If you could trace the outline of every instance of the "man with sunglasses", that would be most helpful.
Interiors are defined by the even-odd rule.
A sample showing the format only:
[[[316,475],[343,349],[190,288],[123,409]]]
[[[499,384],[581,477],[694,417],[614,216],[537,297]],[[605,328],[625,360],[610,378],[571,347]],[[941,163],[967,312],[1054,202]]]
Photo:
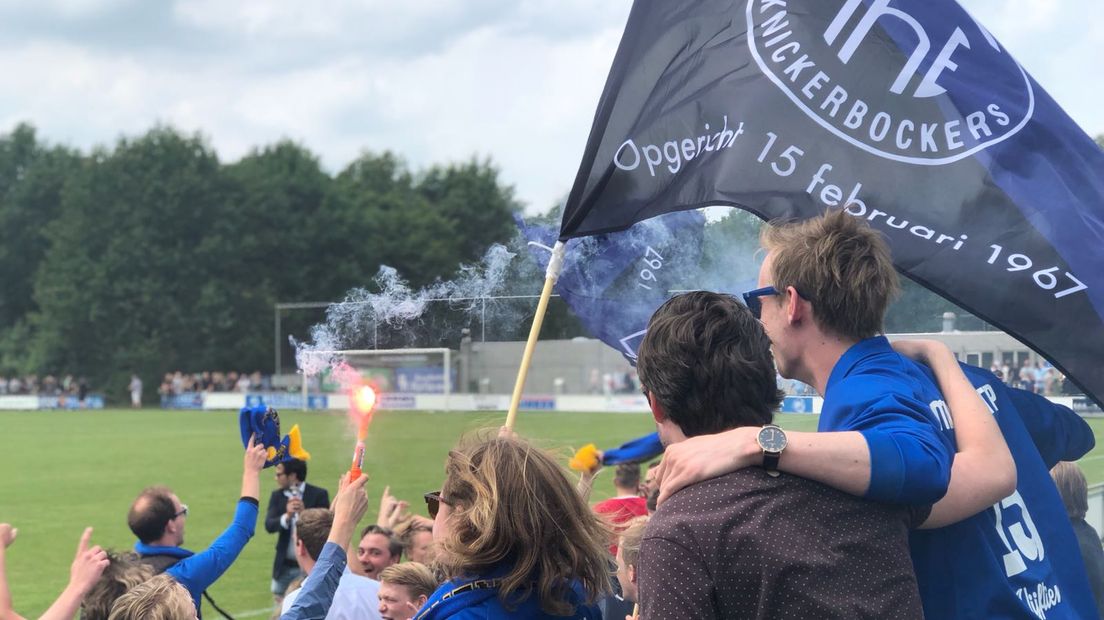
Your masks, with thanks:
[[[893,347],[935,367],[934,361],[966,375],[977,391],[953,403],[946,387],[947,403],[932,388],[930,370],[898,357],[878,332],[896,282],[884,241],[864,223],[838,211],[802,223],[768,227],[761,240],[768,252],[761,269],[758,289],[744,294],[749,308],[758,315],[771,341],[779,374],[807,382],[825,397],[817,433],[763,431],[702,436],[672,447],[664,457],[661,501],[683,486],[759,462],[884,504],[932,502],[942,476],[951,474],[946,495],[935,504],[925,526],[938,528],[912,532],[909,545],[927,618],[1037,617],[1050,619],[1096,617],[1083,572],[1053,488],[1046,479],[1046,463],[1077,459],[1094,445],[1090,428],[1072,412],[1034,395],[1009,389],[983,369],[959,365],[947,347],[898,342]],[[956,451],[950,472],[931,458],[944,452],[931,438],[932,429]],[[776,442],[778,432],[789,437]],[[942,388],[944,377],[934,373]]]
[[[971,441],[970,432],[974,427],[967,420],[957,457],[952,439],[942,431],[959,425],[930,375],[920,366],[894,351],[882,333],[884,314],[897,288],[897,277],[886,242],[866,224],[838,210],[801,223],[767,227],[761,238],[767,253],[760,271],[759,288],[744,294],[745,301],[768,335],[778,374],[807,383],[824,397],[817,433],[799,433],[745,428],[714,436],[700,437],[668,450],[661,466],[660,504],[685,484],[744,467],[759,465],[812,479],[869,500],[907,504],[936,504],[947,492],[953,462],[989,463],[972,477],[969,492],[948,497],[933,509],[929,525],[976,512],[1011,492],[1016,473],[995,425],[980,421],[978,441]],[[970,406],[982,402],[974,394]]]
[[[160,486],[147,487],[136,499],[128,512],[128,525],[138,539],[135,550],[141,557],[142,562],[152,566],[157,573],[165,572],[185,587],[190,594],[200,617],[200,595],[230,567],[254,533],[259,511],[259,476],[267,459],[264,445],[255,445],[251,437],[244,456],[241,493],[232,523],[206,550],[198,553],[182,548],[188,509],[168,487]]]

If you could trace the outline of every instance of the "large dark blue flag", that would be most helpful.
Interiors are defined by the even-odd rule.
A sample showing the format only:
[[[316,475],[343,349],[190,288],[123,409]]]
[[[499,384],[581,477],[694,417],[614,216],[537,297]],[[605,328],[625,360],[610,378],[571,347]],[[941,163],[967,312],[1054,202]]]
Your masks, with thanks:
[[[657,214],[709,205],[729,205],[766,218],[810,218],[830,207],[843,208],[887,235],[900,272],[1004,330],[1045,356],[1101,404],[1104,388],[1104,154],[991,35],[953,0],[701,0],[694,2],[636,0],[597,111],[582,164],[565,209],[559,238],[565,239],[618,230]]]

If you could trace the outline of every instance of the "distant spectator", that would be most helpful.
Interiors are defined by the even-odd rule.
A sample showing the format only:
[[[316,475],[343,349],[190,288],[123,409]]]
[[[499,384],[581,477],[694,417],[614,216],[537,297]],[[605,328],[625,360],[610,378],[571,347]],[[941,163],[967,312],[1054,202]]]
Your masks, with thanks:
[[[1074,529],[1085,565],[1087,575],[1098,610],[1104,615],[1104,552],[1098,532],[1084,520],[1088,510],[1087,489],[1087,481],[1079,466],[1075,462],[1061,461],[1050,471]]]
[[[132,408],[140,408],[142,404],[142,390],[143,386],[141,378],[136,374],[132,374],[128,388],[130,395]]]
[[[439,585],[431,570],[421,563],[410,562],[389,567],[380,572],[379,601],[378,610],[382,620],[410,620],[425,603]]]
[[[635,517],[647,515],[646,499],[639,495],[640,479],[640,465],[636,463],[622,463],[617,466],[613,480],[616,496],[598,503],[592,508],[597,514],[605,517],[615,528],[615,532],[619,533],[620,528],[616,527],[624,524]],[[611,554],[616,554],[617,550],[616,538],[611,542],[610,549]]]
[[[108,620],[194,620],[197,616],[196,608],[185,588],[169,576],[162,574],[136,586],[124,594],[115,602]]]

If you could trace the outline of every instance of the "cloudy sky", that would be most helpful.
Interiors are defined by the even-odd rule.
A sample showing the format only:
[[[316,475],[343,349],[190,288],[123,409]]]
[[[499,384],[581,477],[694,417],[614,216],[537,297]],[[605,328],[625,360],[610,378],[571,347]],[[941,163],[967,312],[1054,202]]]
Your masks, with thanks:
[[[286,137],[299,141],[319,155],[327,169],[334,173],[365,149],[397,151],[415,168],[479,155],[492,157],[531,212],[546,210],[568,192],[579,162],[591,119],[631,3],[623,0],[191,0],[0,0],[0,131],[24,120],[34,124],[45,140],[84,148],[113,143],[118,136],[140,134],[158,121],[205,134],[225,162],[235,160],[253,148]],[[1104,133],[1104,0],[962,0],[1090,135]]]

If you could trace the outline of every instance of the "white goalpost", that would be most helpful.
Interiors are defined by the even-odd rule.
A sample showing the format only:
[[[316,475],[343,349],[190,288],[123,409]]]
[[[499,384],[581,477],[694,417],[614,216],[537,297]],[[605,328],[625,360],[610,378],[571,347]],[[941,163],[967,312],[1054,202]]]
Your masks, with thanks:
[[[398,393],[407,394],[434,394],[443,395],[446,410],[453,389],[452,368],[452,350],[448,348],[405,348],[401,349],[361,349],[301,352],[301,354],[324,357],[330,360],[341,360],[359,372],[362,378],[371,383],[375,383],[381,395]],[[303,409],[307,408],[310,378],[305,373],[301,373],[301,386]]]

